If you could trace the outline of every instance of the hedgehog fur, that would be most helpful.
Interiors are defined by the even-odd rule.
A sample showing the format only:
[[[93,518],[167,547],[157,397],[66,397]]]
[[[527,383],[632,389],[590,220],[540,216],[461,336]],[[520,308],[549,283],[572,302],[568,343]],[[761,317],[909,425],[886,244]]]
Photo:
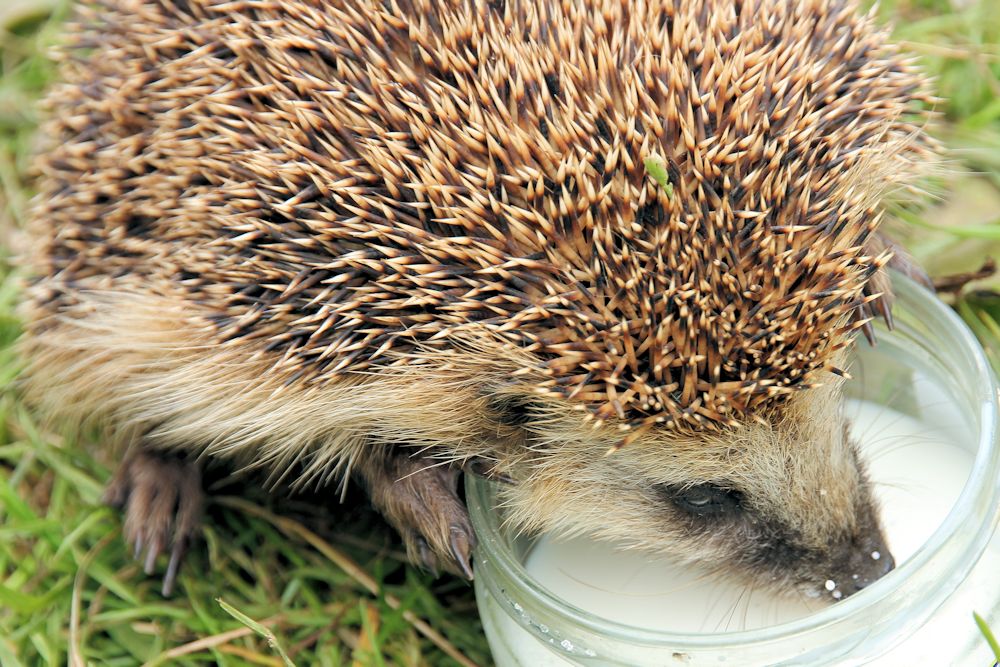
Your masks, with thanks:
[[[561,490],[573,495],[567,460],[598,460],[610,449],[658,470],[645,478],[683,489],[710,482],[749,497],[755,474],[726,476],[722,455],[753,428],[801,439],[824,402],[837,405],[839,368],[855,332],[890,303],[882,270],[891,257],[877,231],[888,195],[911,188],[934,150],[922,131],[931,98],[923,76],[851,0],[491,0],[341,0],[107,0],[85,7],[63,60],[65,82],[52,91],[24,260],[33,270],[25,306],[30,393],[49,413],[97,422],[122,445],[230,458],[287,482],[324,484],[380,465],[403,450],[424,462],[409,472],[480,461],[526,490],[543,477],[548,487],[512,509],[517,523],[536,529],[586,530],[644,546],[626,527],[650,519],[644,510],[617,533],[542,508]],[[836,508],[809,510],[849,532],[878,521],[847,516],[866,484],[856,462]],[[420,530],[410,553],[429,547],[444,564],[455,550],[453,520],[432,537]],[[379,500],[378,482],[361,472],[375,502],[405,534],[407,521]],[[666,182],[650,176],[648,161],[663,166]],[[821,528],[796,526],[797,533],[823,539]],[[837,473],[833,464],[795,482]],[[787,456],[815,456],[808,445]]]

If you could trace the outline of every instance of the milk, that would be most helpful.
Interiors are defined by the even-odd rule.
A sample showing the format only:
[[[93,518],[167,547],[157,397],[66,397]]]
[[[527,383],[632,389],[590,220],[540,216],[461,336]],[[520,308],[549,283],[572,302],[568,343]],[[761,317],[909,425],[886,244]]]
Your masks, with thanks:
[[[561,598],[597,616],[635,627],[681,633],[713,633],[753,629],[798,619],[827,605],[813,598],[780,596],[718,575],[698,565],[681,565],[637,552],[616,550],[612,545],[585,539],[558,540],[543,536],[535,546],[524,565],[533,578]],[[848,400],[844,413],[852,421],[851,434],[861,447],[881,508],[887,542],[898,564],[910,558],[942,522],[959,495],[972,468],[973,454],[950,440],[956,436],[943,421],[936,425],[922,422],[879,404]],[[501,613],[499,629],[518,664],[534,667],[553,667],[572,664],[547,650],[519,625]]]

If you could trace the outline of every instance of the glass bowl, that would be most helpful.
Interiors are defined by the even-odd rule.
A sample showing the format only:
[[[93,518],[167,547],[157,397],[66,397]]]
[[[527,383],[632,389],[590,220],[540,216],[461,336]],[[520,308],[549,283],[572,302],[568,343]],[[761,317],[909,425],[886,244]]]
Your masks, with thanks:
[[[972,610],[1000,621],[1000,539],[991,539],[1000,513],[1000,454],[996,381],[980,346],[963,322],[932,294],[899,275],[892,276],[897,298],[894,310],[895,328],[891,332],[879,324],[875,348],[859,340],[853,353],[852,376],[845,389],[847,397],[876,402],[955,433],[955,441],[975,451],[973,470],[962,492],[945,520],[921,548],[898,568],[856,595],[795,621],[754,630],[705,634],[670,633],[625,626],[566,603],[532,578],[523,566],[537,538],[502,531],[503,512],[498,506],[496,483],[470,475],[466,481],[467,502],[479,542],[475,555],[475,588],[482,621],[498,667],[561,665],[627,665],[631,667],[675,665],[837,665],[869,664],[881,655],[885,664],[990,664],[990,653],[972,621]]]

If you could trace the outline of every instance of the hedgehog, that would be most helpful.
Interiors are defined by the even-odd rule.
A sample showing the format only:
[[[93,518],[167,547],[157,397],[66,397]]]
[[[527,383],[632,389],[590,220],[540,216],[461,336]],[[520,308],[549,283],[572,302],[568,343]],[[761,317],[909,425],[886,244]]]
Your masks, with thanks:
[[[889,265],[919,276],[919,269],[879,228],[889,204],[915,189],[938,150],[925,131],[935,103],[925,75],[852,0],[108,0],[82,6],[61,62],[63,82],[48,94],[34,198],[23,246],[25,394],[45,416],[96,428],[118,466],[106,499],[124,510],[124,535],[150,574],[166,560],[165,594],[201,525],[203,466],[223,461],[236,475],[256,471],[279,493],[313,488],[337,504],[347,483],[357,483],[400,535],[414,563],[470,577],[475,537],[458,484],[463,473],[495,478],[511,530],[588,536],[684,560],[699,560],[774,590],[838,599],[861,590],[893,568],[869,480],[841,409],[843,379],[854,339],[892,311]]]

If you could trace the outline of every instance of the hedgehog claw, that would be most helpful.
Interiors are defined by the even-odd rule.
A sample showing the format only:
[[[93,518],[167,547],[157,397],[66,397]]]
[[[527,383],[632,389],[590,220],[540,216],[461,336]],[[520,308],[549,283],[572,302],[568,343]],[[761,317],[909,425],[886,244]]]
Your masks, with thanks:
[[[861,330],[870,346],[876,346],[876,338],[874,328],[869,318],[861,325]],[[863,317],[868,317],[866,312]]]
[[[165,597],[171,597],[180,565],[187,551],[189,539],[185,534],[175,538],[175,542],[171,552],[166,573],[165,573],[162,585],[161,594]]]
[[[451,553],[457,565],[466,579],[472,580],[474,575],[471,563],[472,550],[474,547],[475,540],[474,535],[467,533],[462,526],[452,526],[450,543]]]
[[[892,315],[891,305],[884,299],[877,300],[877,305],[881,316],[885,322],[887,329],[891,331],[894,327],[894,321]]]
[[[104,501],[109,505],[123,509],[125,514],[123,531],[126,542],[132,546],[133,558],[141,561],[143,570],[148,575],[155,571],[158,558],[169,545],[170,558],[162,586],[163,596],[169,596],[172,592],[180,566],[189,544],[199,525],[203,500],[199,465],[168,455],[141,450],[128,454],[104,494]]]
[[[161,550],[158,540],[154,540],[152,544],[146,553],[146,557],[143,566],[143,572],[147,575],[152,575],[155,569],[155,562]]]
[[[422,536],[416,536],[414,540],[416,543],[419,556],[419,564],[436,578],[438,575],[438,568],[437,559],[427,542]]]

